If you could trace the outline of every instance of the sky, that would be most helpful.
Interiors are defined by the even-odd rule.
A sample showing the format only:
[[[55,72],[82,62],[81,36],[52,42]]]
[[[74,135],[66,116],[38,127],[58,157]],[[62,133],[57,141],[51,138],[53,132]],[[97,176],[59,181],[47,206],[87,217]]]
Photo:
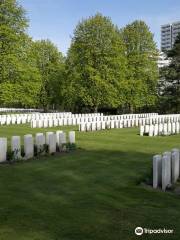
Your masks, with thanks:
[[[65,55],[70,45],[73,34],[73,31],[79,21],[88,17],[96,14],[97,12],[102,14],[111,18],[113,23],[121,28],[135,20],[144,20],[154,35],[154,39],[159,49],[160,45],[160,27],[161,25],[175,21],[180,21],[180,0],[18,0],[19,3],[25,8],[29,22],[28,34],[35,40],[44,39],[50,39],[59,49]]]

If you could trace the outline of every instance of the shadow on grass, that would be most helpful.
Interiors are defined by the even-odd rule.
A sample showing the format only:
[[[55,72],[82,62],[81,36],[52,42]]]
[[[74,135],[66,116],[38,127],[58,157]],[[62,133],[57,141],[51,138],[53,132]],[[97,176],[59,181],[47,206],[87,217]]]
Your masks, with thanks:
[[[93,240],[107,239],[105,240],[134,239],[134,228],[137,226],[167,226],[177,228],[177,239],[180,237],[179,228],[180,220],[180,202],[178,197],[168,193],[164,193],[148,188],[143,187],[139,184],[144,177],[149,175],[151,168],[152,155],[139,152],[128,152],[108,150],[90,151],[79,149],[77,151],[60,156],[58,155],[31,160],[24,163],[7,166],[0,168],[0,217],[1,227],[0,232],[6,229],[6,239],[37,239],[39,233],[40,239]],[[11,233],[16,232],[17,237]],[[163,239],[162,235],[157,239]]]

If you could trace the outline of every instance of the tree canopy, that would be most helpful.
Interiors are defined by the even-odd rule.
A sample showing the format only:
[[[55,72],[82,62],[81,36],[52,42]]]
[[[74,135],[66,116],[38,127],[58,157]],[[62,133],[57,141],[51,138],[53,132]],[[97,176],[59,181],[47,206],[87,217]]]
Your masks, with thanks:
[[[65,58],[54,44],[48,39],[35,41],[27,34],[28,22],[25,11],[17,0],[0,0],[0,7],[0,105],[10,107],[33,107],[44,108],[44,110],[53,109],[69,110],[76,112],[106,110],[124,112],[150,111],[157,103],[157,95],[158,97],[157,85],[159,74],[157,62],[158,54],[157,48],[153,39],[153,35],[145,22],[137,20],[120,29],[112,23],[111,19],[98,13],[79,22],[75,28],[70,47]],[[180,37],[178,37],[173,49],[168,54],[172,59],[171,65],[161,71],[161,76],[165,79],[164,83],[163,94],[161,97],[162,102],[169,104],[169,108],[173,108],[177,112],[179,108],[179,66],[180,68],[179,45]]]
[[[28,24],[24,9],[14,0],[0,1],[0,22],[1,20],[0,29],[0,104],[7,106],[16,106],[35,107],[37,104],[37,95],[39,91],[39,82],[41,77],[36,67],[35,62],[31,55],[31,47],[32,41],[26,33],[26,31]]]
[[[49,40],[47,39],[48,40],[43,40],[35,41],[32,46],[32,51],[34,58],[36,62],[36,65],[41,75],[41,86],[39,94],[39,99],[40,103],[43,107],[46,111],[49,107],[49,105],[59,105],[60,103],[60,99],[62,102],[62,97],[61,90],[63,89],[64,79],[64,59],[63,54],[59,52],[57,47]]]
[[[59,53],[57,48],[48,40],[44,40],[35,42],[27,35],[26,31],[28,26],[28,22],[25,11],[18,3],[16,0],[2,0],[0,3],[0,77],[0,104],[6,106],[38,107],[41,106],[45,108],[49,104],[53,105],[55,101],[57,102],[58,97],[60,94],[60,83],[57,87],[57,81],[59,84],[59,76],[61,76],[63,58],[61,53]]]
[[[83,107],[91,109],[95,111],[100,107],[105,106],[115,108],[122,104],[121,91],[125,77],[126,68],[125,47],[118,29],[111,21],[109,18],[105,17],[100,14],[96,14],[96,15],[80,22],[75,29],[74,34],[70,48],[68,52],[66,64],[67,70],[68,83],[70,87],[67,94],[72,96],[71,98],[74,104]]]
[[[158,73],[157,60],[158,52],[155,43],[153,39],[153,35],[150,31],[147,25],[142,21],[134,21],[133,23],[129,24],[124,28],[122,30],[122,34],[126,47],[126,52],[128,69],[127,73],[126,84],[124,90],[126,101],[127,106],[131,112],[139,108],[151,106],[155,104],[156,99],[157,95],[156,90],[158,78]]]
[[[161,108],[165,111],[170,112],[174,111],[175,112],[179,112],[180,110],[180,33],[177,37],[173,47],[172,50],[171,50],[167,52],[167,58],[168,56],[171,60],[171,61],[170,65],[161,69],[161,85],[164,85],[160,88],[164,90],[162,92],[161,95]]]

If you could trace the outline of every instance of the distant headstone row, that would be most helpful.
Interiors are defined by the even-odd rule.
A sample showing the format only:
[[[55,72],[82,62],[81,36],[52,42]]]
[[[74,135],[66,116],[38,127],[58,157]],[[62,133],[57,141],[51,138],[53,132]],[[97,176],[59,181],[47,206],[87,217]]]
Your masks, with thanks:
[[[159,124],[143,125],[140,126],[140,135],[142,136],[147,135],[152,137],[153,136],[166,136],[170,135],[179,134],[180,132],[180,121],[173,121],[175,122],[161,123]]]
[[[157,124],[164,123],[173,122],[180,121],[180,114],[169,114],[165,115],[158,115],[152,116],[145,118],[143,118],[141,125],[148,125]]]
[[[37,113],[19,114],[12,114],[0,115],[0,125],[4,125],[19,124],[24,124],[29,123],[34,119],[45,119],[58,118],[62,118],[71,116],[73,114],[70,112],[63,112],[61,113]]]
[[[61,112],[59,113],[40,113],[18,114],[0,115],[0,125],[22,124],[30,123],[32,128],[41,128],[62,126],[71,125],[80,125],[86,123],[88,125],[86,129],[89,129],[89,123],[91,123],[94,125],[96,121],[98,126],[96,130],[100,129],[99,126],[99,122],[102,122],[102,125],[104,124],[103,122],[107,122],[107,129],[108,127],[108,122],[111,121],[117,121],[121,120],[124,121],[123,125],[127,125],[134,126],[139,126],[139,125],[144,123],[144,119],[158,116],[158,114],[156,113],[131,114],[105,116],[101,113],[97,113],[77,114],[73,114],[70,112]],[[81,126],[78,128],[81,130]],[[83,125],[82,129],[84,129]]]
[[[144,114],[134,114],[118,115],[104,116],[100,118],[96,119],[87,119],[79,124],[79,131],[95,131],[109,129],[119,128],[134,127],[138,127],[143,121],[143,119],[151,116],[155,116],[158,114],[156,113],[148,113]]]
[[[75,114],[67,115],[63,117],[59,117],[55,116],[47,117],[32,119],[31,122],[31,127],[34,128],[42,128],[62,126],[73,125],[77,125],[81,123],[82,122],[88,121],[94,119],[94,120],[101,119],[103,118],[103,114],[97,113],[93,113],[89,114]]]
[[[18,108],[0,108],[0,112],[6,113],[13,112],[11,113],[16,112],[40,112],[43,110],[41,109],[32,109]]]
[[[46,134],[40,133],[36,133],[35,138],[30,134],[24,135],[23,140],[23,154],[22,152],[21,141],[21,137],[19,136],[12,136],[11,141],[11,149],[9,153],[8,151],[8,147],[7,138],[0,138],[0,162],[4,162],[8,161],[24,159],[25,160],[32,158],[37,155],[45,153],[49,153],[50,154],[54,153],[58,151],[62,151],[66,150],[67,145],[70,148],[75,145],[75,133],[74,131],[70,131],[68,137],[69,140],[67,144],[67,140],[66,133],[62,131],[56,131],[56,133],[52,132],[46,132]],[[10,155],[9,160],[8,158],[8,154]]]
[[[164,191],[169,187],[170,187],[177,181],[180,176],[180,149],[174,149],[170,152],[166,152],[161,155],[155,155],[153,158],[153,188],[160,188]]]

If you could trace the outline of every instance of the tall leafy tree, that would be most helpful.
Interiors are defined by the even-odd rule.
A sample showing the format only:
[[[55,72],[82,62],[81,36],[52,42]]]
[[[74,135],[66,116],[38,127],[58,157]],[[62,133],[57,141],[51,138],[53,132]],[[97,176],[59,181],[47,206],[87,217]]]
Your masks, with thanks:
[[[74,34],[67,58],[66,65],[67,79],[68,77],[66,99],[68,104],[75,109],[80,110],[83,108],[87,108],[96,112],[100,107],[106,107],[117,108],[123,101],[121,94],[125,78],[126,66],[125,47],[120,35],[119,30],[113,24],[109,18],[105,17],[100,14],[96,14],[96,15],[80,22],[75,29]]]
[[[167,54],[168,57],[172,59],[170,65],[161,69],[161,85],[161,106],[165,112],[177,112],[177,114],[180,110],[180,34],[179,34],[176,39],[175,43],[172,49],[173,50],[168,51]]]
[[[123,38],[126,45],[126,50],[127,62],[128,66],[127,77],[124,92],[126,100],[126,107],[132,112],[139,108],[151,106],[155,104],[157,95],[156,86],[157,86],[158,74],[157,58],[158,54],[155,43],[153,39],[153,35],[150,31],[147,25],[142,21],[135,21],[132,23],[127,25],[122,31]]]
[[[64,61],[65,61],[63,55],[59,52],[57,47],[49,40],[40,40],[33,43],[32,52],[36,61],[36,65],[40,72],[42,78],[41,87],[39,94],[40,103],[45,110],[47,110],[50,106],[55,107],[62,105],[62,95],[64,83],[64,66],[65,68]]]
[[[0,69],[0,104],[7,106],[37,106],[38,102],[37,95],[39,91],[40,81],[41,77],[37,68],[34,60],[30,50],[31,49],[32,41],[26,33],[28,22],[26,18],[24,9],[19,5],[17,1],[13,0],[1,0],[0,3]]]
[[[22,52],[22,48],[20,48],[24,45],[27,38],[25,31],[28,25],[28,22],[25,16],[25,12],[23,8],[14,0],[1,0],[0,3],[0,58],[0,83],[4,81],[8,81],[13,78],[14,72],[16,68],[16,65],[19,59],[17,58],[21,57]]]

